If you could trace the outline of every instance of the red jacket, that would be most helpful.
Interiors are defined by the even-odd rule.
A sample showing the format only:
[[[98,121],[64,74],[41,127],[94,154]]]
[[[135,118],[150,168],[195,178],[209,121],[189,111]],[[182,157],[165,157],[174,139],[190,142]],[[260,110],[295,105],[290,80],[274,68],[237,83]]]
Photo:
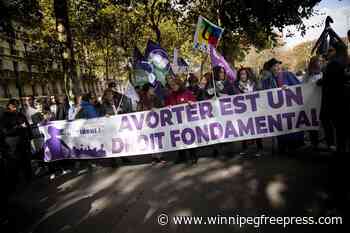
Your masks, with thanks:
[[[177,105],[190,102],[195,102],[196,100],[195,96],[193,95],[191,91],[187,90],[183,90],[185,91],[175,92],[171,92],[167,97],[165,101],[165,104],[166,106]]]

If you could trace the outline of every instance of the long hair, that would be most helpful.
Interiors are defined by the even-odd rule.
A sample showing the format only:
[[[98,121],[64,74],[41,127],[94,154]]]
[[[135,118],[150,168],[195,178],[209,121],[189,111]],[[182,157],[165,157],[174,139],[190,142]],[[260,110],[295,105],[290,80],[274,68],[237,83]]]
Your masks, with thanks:
[[[251,81],[251,82],[255,84],[253,85],[258,85],[258,81],[256,77],[251,69],[252,68],[242,67],[242,68],[238,70],[237,75],[237,79],[235,81],[235,85],[238,86],[240,79],[240,75],[242,71],[246,71],[247,77],[247,79]]]
[[[206,79],[207,83],[205,87],[205,89],[212,88],[213,84],[213,76],[211,72],[208,72],[204,74],[202,78],[202,79]]]
[[[321,68],[319,62],[319,56],[313,56],[310,60],[308,66],[308,74],[312,74],[319,73],[321,72]]]
[[[223,70],[225,74],[225,78],[226,77],[226,73],[223,67],[219,66],[215,66],[213,69],[214,80],[217,81],[221,80],[220,79],[219,76],[220,78],[220,74],[221,70]]]

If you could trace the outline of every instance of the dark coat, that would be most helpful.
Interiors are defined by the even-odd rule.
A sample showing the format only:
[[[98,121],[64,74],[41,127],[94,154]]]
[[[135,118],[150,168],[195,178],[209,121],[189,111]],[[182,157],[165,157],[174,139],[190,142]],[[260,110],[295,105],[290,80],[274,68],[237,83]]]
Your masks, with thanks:
[[[345,89],[346,77],[345,75],[346,63],[336,59],[334,59],[327,64],[324,75],[322,79],[319,83],[322,87],[322,96],[321,115],[321,119],[325,119],[342,120],[346,116],[345,111],[349,112],[349,108],[350,108],[348,99],[345,102],[346,93]],[[346,105],[345,106],[339,107],[341,103]]]

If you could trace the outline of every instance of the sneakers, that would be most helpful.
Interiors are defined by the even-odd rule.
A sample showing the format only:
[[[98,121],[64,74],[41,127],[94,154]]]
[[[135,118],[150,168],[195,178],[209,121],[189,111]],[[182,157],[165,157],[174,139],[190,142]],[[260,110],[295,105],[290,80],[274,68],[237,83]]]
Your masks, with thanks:
[[[240,152],[239,155],[239,156],[243,156],[247,155],[247,152],[248,151],[244,150]]]
[[[62,175],[65,175],[69,173],[69,171],[67,170],[63,170],[62,173]]]
[[[56,176],[54,175],[56,174],[51,174],[50,176],[50,180],[54,180]]]
[[[152,157],[152,165],[154,165],[161,162],[162,161],[158,158],[154,157],[153,159]]]
[[[37,167],[34,173],[35,176],[38,176],[42,169],[41,167]]]
[[[161,163],[159,164],[164,164],[167,162],[161,158],[152,158],[152,165],[153,165]]]
[[[336,146],[334,145],[332,145],[328,147],[328,150],[331,152],[335,152],[336,150]]]

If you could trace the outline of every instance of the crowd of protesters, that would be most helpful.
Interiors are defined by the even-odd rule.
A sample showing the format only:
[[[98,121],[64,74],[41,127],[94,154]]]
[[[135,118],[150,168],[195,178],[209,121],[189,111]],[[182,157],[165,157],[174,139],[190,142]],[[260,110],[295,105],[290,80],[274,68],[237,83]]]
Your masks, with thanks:
[[[100,117],[105,117],[137,111],[143,111],[186,103],[191,105],[196,101],[206,100],[227,95],[233,95],[274,88],[281,88],[285,89],[292,85],[311,82],[322,87],[322,103],[320,117],[325,141],[329,150],[341,155],[348,151],[350,130],[349,124],[350,110],[350,64],[346,46],[340,42],[330,46],[327,56],[316,56],[311,58],[307,71],[303,77],[299,78],[291,72],[282,69],[281,62],[274,58],[267,61],[259,74],[255,74],[251,68],[238,68],[236,81],[227,78],[224,68],[218,66],[213,68],[213,72],[207,72],[201,78],[193,74],[168,77],[166,87],[157,82],[154,85],[147,83],[140,87],[136,87],[140,99],[135,108],[131,99],[117,91],[115,83],[110,83],[100,98],[90,93],[75,96],[71,102],[64,94],[45,99],[36,100],[34,96],[29,96],[20,100],[10,99],[5,108],[0,110],[1,118],[0,123],[1,163],[6,169],[0,168],[1,172],[8,173],[0,176],[4,179],[9,192],[14,191],[21,174],[28,182],[33,176],[32,159],[43,159],[43,139],[37,125],[57,120],[90,119]],[[304,140],[305,136],[309,137],[313,149],[318,150],[319,144],[322,139],[318,131],[300,132],[276,137],[279,153],[283,154],[294,151],[305,144]],[[52,180],[58,172],[64,174],[70,169],[78,167],[82,165],[91,168],[96,166],[95,161],[88,162],[70,161],[57,161],[46,164]],[[264,147],[263,138],[236,143],[241,147],[239,154],[243,156],[247,154],[248,145],[256,145],[256,156],[262,155]],[[199,150],[196,148],[178,151],[177,163],[189,160],[193,163],[197,163]],[[165,163],[164,153],[151,155],[152,163]],[[210,148],[214,157],[220,155],[220,147],[213,144]],[[118,159],[110,159],[112,166],[118,165]],[[122,158],[122,163],[129,163],[130,159]]]

